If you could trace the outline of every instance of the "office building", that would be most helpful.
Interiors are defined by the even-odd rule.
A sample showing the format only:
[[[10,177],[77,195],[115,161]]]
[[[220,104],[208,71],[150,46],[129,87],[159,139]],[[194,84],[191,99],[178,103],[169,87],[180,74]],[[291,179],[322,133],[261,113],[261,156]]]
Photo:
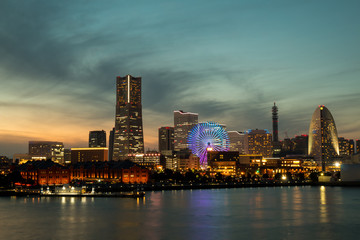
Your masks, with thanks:
[[[177,111],[174,111],[174,149],[177,151],[188,148],[188,142],[187,144],[188,135],[193,127],[198,123],[198,114],[196,113],[185,112],[181,110]]]
[[[171,150],[165,150],[161,152],[160,163],[163,167],[163,168],[167,169],[171,169],[173,170],[177,169],[178,165],[177,164],[178,161],[177,156],[175,151]]]
[[[244,154],[245,152],[245,135],[243,132],[233,131],[229,131],[227,132],[229,137],[230,143],[230,147],[229,151],[235,151],[241,154]]]
[[[308,135],[304,134],[300,135],[294,137],[296,138],[291,139],[291,140],[293,144],[293,153],[296,154],[307,155],[308,153]]]
[[[248,130],[245,135],[245,153],[248,154],[259,154],[263,156],[264,157],[268,157],[272,156],[272,136],[269,132],[268,130],[262,130],[257,129],[253,130]]]
[[[332,165],[336,156],[339,156],[339,145],[337,131],[336,127],[335,122],[329,110],[323,105],[317,107],[312,116],[312,117],[309,129],[309,138],[308,147],[309,155],[314,157],[318,164],[322,169],[322,171],[325,171],[326,166]]]
[[[340,137],[338,138],[339,144],[339,155],[342,156],[348,156],[353,155],[354,151],[354,142],[353,140],[349,140],[342,137]]]
[[[89,147],[106,147],[106,132],[103,130],[99,131],[90,131],[89,134]]]
[[[64,146],[62,142],[42,141],[29,141],[29,154],[33,160],[39,158],[39,160],[44,159],[50,159],[55,162],[58,163],[63,164],[64,162]]]
[[[87,162],[101,162],[108,161],[108,148],[71,148],[71,162],[72,164],[76,163]]]
[[[159,152],[162,153],[163,151],[174,150],[174,127],[161,127],[158,132],[159,142]]]
[[[355,146],[354,141],[355,140],[351,139],[349,141],[349,151],[350,155],[354,155],[355,151]]]
[[[114,136],[115,128],[114,128],[110,131],[109,138],[109,158],[108,156],[109,161],[112,161],[113,159],[113,154],[114,140]]]
[[[116,108],[115,131],[114,136],[113,161],[126,160],[129,154],[144,153],[143,129],[142,116],[141,84],[141,77],[133,77],[129,74],[124,77],[117,77],[116,94]]]
[[[66,164],[70,164],[71,162],[71,149],[64,149],[64,163]]]

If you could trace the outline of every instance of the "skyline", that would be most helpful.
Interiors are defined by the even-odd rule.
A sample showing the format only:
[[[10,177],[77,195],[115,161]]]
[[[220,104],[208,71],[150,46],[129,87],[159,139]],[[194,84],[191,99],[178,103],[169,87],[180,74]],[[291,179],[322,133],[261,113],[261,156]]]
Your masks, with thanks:
[[[242,131],[253,128],[272,130],[271,111],[274,100],[279,109],[279,138],[283,139],[286,131],[290,138],[295,135],[308,134],[312,114],[318,105],[325,105],[333,115],[340,137],[355,139],[360,138],[359,105],[360,50],[357,46],[360,38],[358,10],[360,6],[358,1],[315,1],[290,2],[284,1],[229,1],[225,3],[202,1],[195,2],[187,1],[171,3],[164,1],[130,3],[125,1],[110,1],[103,3],[92,1],[77,1],[66,4],[44,1],[29,1],[25,2],[1,1],[0,6],[0,82],[0,155],[27,152],[28,141],[44,140],[64,142],[65,147],[83,147],[88,145],[88,131],[104,129],[108,133],[114,126],[116,89],[116,76],[130,75],[142,78],[143,116],[145,149],[157,147],[159,126],[173,126],[173,110],[182,110],[199,114],[199,122],[212,121],[226,124],[228,130]]]

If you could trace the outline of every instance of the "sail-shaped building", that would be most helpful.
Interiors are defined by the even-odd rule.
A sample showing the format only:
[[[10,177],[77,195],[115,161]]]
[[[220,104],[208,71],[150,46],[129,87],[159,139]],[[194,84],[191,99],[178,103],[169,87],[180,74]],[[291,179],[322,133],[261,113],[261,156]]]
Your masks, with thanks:
[[[308,150],[309,155],[314,157],[314,158],[322,168],[322,171],[325,171],[326,166],[333,163],[334,159],[339,155],[339,147],[337,131],[336,127],[335,122],[330,112],[324,105],[320,105],[313,113],[309,129],[309,133]]]

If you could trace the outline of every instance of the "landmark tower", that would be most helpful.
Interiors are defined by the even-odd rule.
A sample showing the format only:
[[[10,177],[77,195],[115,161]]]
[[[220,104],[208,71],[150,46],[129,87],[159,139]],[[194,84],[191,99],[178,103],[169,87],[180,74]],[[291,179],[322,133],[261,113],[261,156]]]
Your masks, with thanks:
[[[141,87],[141,77],[134,77],[129,74],[124,77],[117,76],[116,95],[116,106],[115,129],[114,137],[113,156],[113,161],[123,160],[127,159],[129,154],[137,153],[144,154],[143,128],[142,119]]]

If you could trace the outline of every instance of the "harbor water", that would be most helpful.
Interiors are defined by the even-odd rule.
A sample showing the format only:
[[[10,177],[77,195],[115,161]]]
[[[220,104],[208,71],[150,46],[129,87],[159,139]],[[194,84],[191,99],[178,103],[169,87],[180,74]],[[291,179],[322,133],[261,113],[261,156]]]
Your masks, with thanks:
[[[0,233],[1,239],[358,239],[360,232],[360,187],[317,187],[305,186],[303,187],[280,187],[194,190],[160,191],[146,192],[146,197],[137,199],[117,198],[70,197],[0,197]]]

